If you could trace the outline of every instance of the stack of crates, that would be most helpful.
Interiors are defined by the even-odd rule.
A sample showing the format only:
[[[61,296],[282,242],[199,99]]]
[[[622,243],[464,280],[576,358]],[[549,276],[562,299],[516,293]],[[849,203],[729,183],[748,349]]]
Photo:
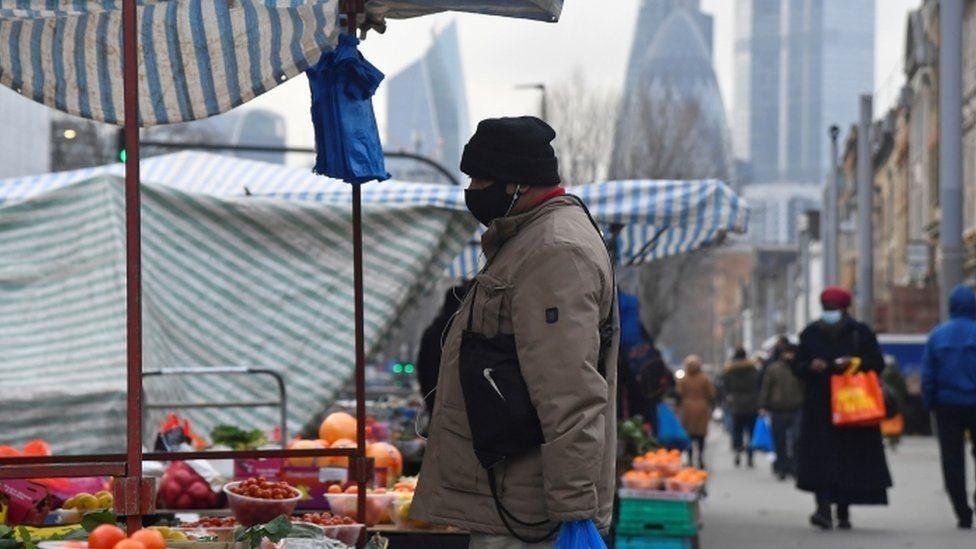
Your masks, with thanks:
[[[694,549],[697,545],[697,539],[699,524],[698,498],[657,498],[648,494],[642,497],[624,497],[634,493],[628,490],[622,491],[619,506],[615,545],[616,549]]]

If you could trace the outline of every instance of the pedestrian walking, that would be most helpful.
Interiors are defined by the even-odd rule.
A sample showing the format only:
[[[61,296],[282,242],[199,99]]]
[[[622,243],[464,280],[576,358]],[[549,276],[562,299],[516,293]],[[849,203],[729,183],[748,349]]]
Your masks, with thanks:
[[[679,399],[679,417],[692,442],[687,449],[689,464],[694,464],[696,455],[698,468],[705,469],[705,462],[704,458],[705,444],[712,412],[716,396],[716,390],[713,384],[702,370],[702,364],[699,356],[691,355],[684,360],[684,377],[677,382],[677,392]]]
[[[723,376],[723,389],[726,396],[728,408],[732,415],[732,445],[734,453],[734,463],[736,467],[741,466],[742,452],[746,453],[748,467],[754,468],[754,455],[751,446],[751,436],[758,415],[759,405],[759,372],[755,362],[747,358],[746,351],[740,347],[734,351],[733,358],[726,366]]]
[[[928,338],[923,358],[922,387],[925,405],[935,413],[945,488],[948,494],[960,528],[969,529],[973,524],[973,511],[968,502],[966,491],[965,440],[968,432],[971,443],[976,439],[976,296],[970,287],[959,285],[950,295],[949,308],[950,318],[932,331]],[[976,457],[976,446],[972,449]]]
[[[799,412],[803,402],[803,385],[792,370],[796,354],[796,346],[788,343],[779,351],[777,360],[769,365],[763,378],[760,394],[760,405],[764,414],[768,414],[771,420],[776,459],[773,464],[773,472],[781,480],[785,480],[787,476],[795,475],[795,456],[799,425]]]
[[[410,517],[471,531],[471,548],[517,548],[542,540],[531,547],[550,547],[561,524],[609,530],[616,484],[616,377],[619,334],[613,269],[601,236],[580,199],[564,193],[551,143],[556,134],[544,121],[531,117],[483,120],[464,150],[460,169],[472,178],[464,197],[469,210],[487,229],[481,240],[487,261],[446,333],[429,440]]]
[[[854,505],[887,505],[887,490],[892,484],[878,425],[857,427],[845,426],[835,427],[832,422],[831,377],[848,369],[854,357],[860,358],[860,370],[882,372],[884,361],[874,333],[867,325],[852,318],[847,310],[851,302],[851,294],[843,288],[830,286],[821,293],[822,317],[805,328],[801,334],[795,369],[805,388],[800,423],[800,436],[797,449],[797,488],[816,494],[816,510],[809,520],[815,526],[826,530],[833,527],[832,505],[836,505],[837,524],[840,529],[851,529],[849,506]]]

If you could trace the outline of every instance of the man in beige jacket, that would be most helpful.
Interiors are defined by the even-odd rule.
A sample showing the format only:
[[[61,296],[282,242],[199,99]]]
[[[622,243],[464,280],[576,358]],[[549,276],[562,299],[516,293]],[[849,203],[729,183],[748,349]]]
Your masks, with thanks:
[[[519,539],[547,538],[531,547],[551,547],[560,523],[591,520],[604,535],[610,526],[615,482],[616,428],[616,364],[619,335],[612,266],[604,242],[581,202],[562,188],[551,143],[556,133],[539,118],[526,117],[483,120],[465,149],[460,169],[473,178],[465,196],[468,208],[488,229],[481,241],[487,261],[446,332],[428,445],[411,513],[414,518],[471,530],[471,548],[518,548],[525,543]],[[466,332],[489,338],[514,336],[514,355],[542,432],[542,443],[492,467],[497,486],[497,506],[485,470],[475,453],[459,368]],[[485,378],[494,386],[491,369],[485,368]],[[505,510],[518,521],[502,520]]]

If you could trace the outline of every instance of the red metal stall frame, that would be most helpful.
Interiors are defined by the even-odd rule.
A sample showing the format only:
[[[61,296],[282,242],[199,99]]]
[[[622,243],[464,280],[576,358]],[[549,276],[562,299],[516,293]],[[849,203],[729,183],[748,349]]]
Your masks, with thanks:
[[[349,457],[350,478],[357,483],[358,522],[365,523],[366,487],[372,476],[373,459],[366,457],[365,422],[365,361],[362,244],[361,185],[352,185],[352,219],[355,328],[355,378],[357,433],[356,447],[339,449],[273,450],[204,452],[142,453],[142,401],[141,236],[139,154],[139,125],[131,122],[138,120],[138,49],[136,0],[122,0],[123,61],[125,168],[127,359],[127,417],[126,450],[125,454],[106,454],[18,457],[0,458],[0,479],[55,477],[115,476],[116,512],[126,516],[128,532],[141,528],[143,515],[153,510],[153,485],[151,480],[142,478],[142,460],[157,461],[275,457],[315,457],[330,456]],[[356,34],[358,14],[364,10],[364,0],[340,0],[340,8],[347,16],[347,33]],[[358,545],[365,545],[364,535]]]

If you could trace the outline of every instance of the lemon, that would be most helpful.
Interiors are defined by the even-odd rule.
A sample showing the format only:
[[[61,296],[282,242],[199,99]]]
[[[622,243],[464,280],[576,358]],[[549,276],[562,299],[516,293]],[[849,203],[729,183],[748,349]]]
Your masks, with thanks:
[[[78,500],[77,496],[73,496],[64,502],[62,506],[63,509],[74,509],[77,505],[77,500]]]
[[[99,501],[94,495],[85,493],[86,494],[80,494],[77,496],[76,507],[80,510],[88,511],[89,510],[96,510],[99,506]]]
[[[105,509],[112,509],[114,506],[114,498],[112,494],[108,493],[100,493],[97,497],[98,508]]]

